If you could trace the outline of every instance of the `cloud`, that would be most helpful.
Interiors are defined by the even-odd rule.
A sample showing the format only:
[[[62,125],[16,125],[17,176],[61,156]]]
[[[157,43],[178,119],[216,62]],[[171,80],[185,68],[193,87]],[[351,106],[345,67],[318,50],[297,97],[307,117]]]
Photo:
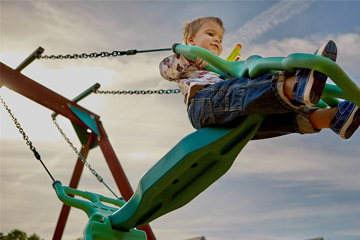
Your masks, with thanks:
[[[252,41],[256,39],[266,32],[273,29],[278,25],[287,21],[293,16],[301,13],[311,5],[312,1],[295,1],[281,0],[270,8],[262,12],[256,16],[246,23],[236,31],[232,33],[227,36],[231,42],[240,42],[243,44],[248,45]]]
[[[360,165],[358,161],[358,153],[355,149],[358,136],[354,136],[353,142],[344,142],[330,130],[324,130],[320,133],[315,135],[292,135],[274,139],[250,142],[242,152],[241,152],[228,175],[234,178],[245,175],[251,177],[260,177],[284,184],[280,186],[286,187],[307,186],[310,182],[314,188],[325,190],[338,190],[359,191],[360,188],[359,179],[355,169],[359,169]],[[332,148],[335,144],[337,148]]]
[[[96,13],[90,6],[98,4],[96,1],[87,3],[82,1],[58,2],[60,1],[24,1],[18,2],[2,2],[2,7],[7,11],[2,11],[2,17],[1,30],[2,34],[8,36],[2,39],[2,48],[20,51],[18,50],[28,51],[31,46],[35,47],[42,46],[45,50],[45,54],[71,54],[75,53],[79,54],[90,51],[106,51],[110,41],[113,41],[117,35],[112,29],[116,28],[116,22],[109,17],[100,19],[96,17]],[[21,18],[12,18],[18,14],[25,16],[32,21],[25,21]],[[128,39],[122,38],[117,38],[118,43],[123,43]],[[123,30],[122,33],[125,37],[128,30]]]

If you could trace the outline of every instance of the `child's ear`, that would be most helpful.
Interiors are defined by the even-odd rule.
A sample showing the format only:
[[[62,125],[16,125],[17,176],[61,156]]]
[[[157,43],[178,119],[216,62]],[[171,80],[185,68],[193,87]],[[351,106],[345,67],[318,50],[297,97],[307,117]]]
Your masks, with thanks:
[[[195,45],[194,40],[192,36],[189,36],[187,39],[187,44],[189,45],[193,45],[191,46]]]

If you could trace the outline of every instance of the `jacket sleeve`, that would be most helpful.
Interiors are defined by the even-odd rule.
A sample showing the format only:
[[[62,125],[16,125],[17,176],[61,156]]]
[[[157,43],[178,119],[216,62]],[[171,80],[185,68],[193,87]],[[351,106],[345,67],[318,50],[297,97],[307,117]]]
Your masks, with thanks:
[[[172,81],[176,81],[180,79],[181,79],[181,75],[191,69],[188,68],[194,63],[190,60],[189,60],[182,55],[178,54],[174,54],[166,58],[162,61],[160,63],[160,72],[162,77],[167,80]]]

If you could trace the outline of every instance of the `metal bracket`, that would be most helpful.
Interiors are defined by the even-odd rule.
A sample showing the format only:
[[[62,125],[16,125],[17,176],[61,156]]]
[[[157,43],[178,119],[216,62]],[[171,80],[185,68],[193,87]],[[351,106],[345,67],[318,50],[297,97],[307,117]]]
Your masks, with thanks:
[[[22,62],[15,70],[20,72],[31,63],[36,59],[40,59],[41,55],[44,51],[45,50],[41,47],[38,48],[38,49],[34,51],[31,55]]]
[[[83,99],[92,93],[97,91],[97,89],[99,89],[101,85],[98,83],[95,84],[89,88],[87,89],[83,92],[73,99],[72,98],[72,102],[75,102],[76,103]],[[55,112],[50,116],[53,118],[57,118],[55,117],[59,114]]]

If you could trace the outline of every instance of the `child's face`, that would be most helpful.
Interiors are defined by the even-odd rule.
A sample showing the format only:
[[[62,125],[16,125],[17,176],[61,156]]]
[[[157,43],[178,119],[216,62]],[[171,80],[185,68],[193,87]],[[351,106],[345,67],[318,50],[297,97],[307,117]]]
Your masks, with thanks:
[[[189,36],[187,40],[187,42],[189,45],[201,47],[210,51],[218,56],[221,54],[222,50],[222,43],[224,32],[223,28],[220,27],[219,24],[213,21],[208,21],[203,24],[195,35],[196,36]]]

